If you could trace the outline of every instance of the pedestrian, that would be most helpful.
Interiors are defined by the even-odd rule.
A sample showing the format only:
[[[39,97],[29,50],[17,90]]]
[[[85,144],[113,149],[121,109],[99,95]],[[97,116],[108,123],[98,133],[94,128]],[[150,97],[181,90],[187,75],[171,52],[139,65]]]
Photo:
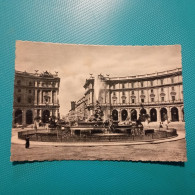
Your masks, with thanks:
[[[37,133],[37,125],[38,127],[36,119],[34,123],[34,128]]]
[[[25,141],[26,140],[25,148],[27,148],[27,150],[30,146],[30,138],[27,134]]]

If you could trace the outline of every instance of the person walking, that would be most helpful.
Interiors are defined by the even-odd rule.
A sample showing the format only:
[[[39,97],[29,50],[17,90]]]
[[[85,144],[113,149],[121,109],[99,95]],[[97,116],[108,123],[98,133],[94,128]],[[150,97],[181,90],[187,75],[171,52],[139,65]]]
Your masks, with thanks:
[[[28,134],[25,139],[26,140],[25,147],[27,150],[30,146],[30,138]]]

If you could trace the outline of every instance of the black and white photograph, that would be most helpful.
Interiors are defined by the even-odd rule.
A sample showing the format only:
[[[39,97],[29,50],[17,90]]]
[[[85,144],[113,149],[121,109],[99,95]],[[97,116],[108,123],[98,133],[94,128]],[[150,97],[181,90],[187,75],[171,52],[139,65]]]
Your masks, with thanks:
[[[25,41],[16,41],[15,60],[15,72],[13,102],[13,113],[11,147],[11,161],[31,161],[76,160],[156,161],[183,162],[187,161],[186,153],[185,124],[183,94],[182,64],[181,45],[137,46],[110,46],[49,43]]]

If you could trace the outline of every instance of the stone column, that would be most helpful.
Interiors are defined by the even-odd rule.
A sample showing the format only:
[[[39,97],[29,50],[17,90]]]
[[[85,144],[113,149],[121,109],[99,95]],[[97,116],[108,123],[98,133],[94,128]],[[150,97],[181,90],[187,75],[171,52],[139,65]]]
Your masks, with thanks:
[[[137,113],[137,119],[139,119],[140,109],[138,108],[136,109],[135,109]]]
[[[24,108],[22,111],[22,125],[26,125],[26,110]]]
[[[170,109],[171,111],[170,107],[167,107],[167,117],[168,121],[171,121],[171,112]]]
[[[57,102],[56,97],[56,92],[55,90],[54,97],[54,104],[58,103]]]
[[[182,107],[178,107],[179,121],[182,122],[183,120],[183,118]]]
[[[55,103],[59,104],[59,98],[58,100],[59,91],[57,91],[57,102]]]
[[[128,108],[128,115],[130,122],[131,120],[131,110],[132,109]]]
[[[122,121],[121,116],[121,110],[118,110],[118,120],[121,121]]]
[[[52,91],[52,103],[54,106],[55,102],[55,91]]]
[[[42,109],[40,109],[39,116],[42,117]]]
[[[53,91],[51,89],[50,96],[51,98],[49,104],[53,104]]]
[[[37,105],[37,89],[35,89],[34,100],[34,104]]]
[[[40,90],[39,93],[39,104],[43,103],[42,102],[42,90]]]
[[[157,112],[157,122],[160,122],[161,121],[160,108],[158,108],[160,107],[156,108]]]
[[[34,118],[38,116],[37,109],[33,109],[33,120],[34,122]]]
[[[56,109],[55,112],[55,117],[58,117],[58,114]]]
[[[44,100],[45,92],[46,91],[41,91],[41,104],[45,104]]]

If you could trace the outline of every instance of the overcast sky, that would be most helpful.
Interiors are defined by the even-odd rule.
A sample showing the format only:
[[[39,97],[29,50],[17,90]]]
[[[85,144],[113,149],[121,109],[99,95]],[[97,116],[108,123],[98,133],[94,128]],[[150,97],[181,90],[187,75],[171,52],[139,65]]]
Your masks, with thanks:
[[[70,101],[76,101],[84,95],[84,90],[83,85],[91,72],[94,76],[101,73],[102,75],[108,74],[111,76],[128,76],[140,74],[144,74],[167,70],[181,67],[181,45],[161,46],[102,46],[80,45],[61,44],[53,43],[47,43],[23,41],[16,41],[16,53],[15,68],[16,70],[25,71],[33,73],[37,69],[40,73],[47,70],[52,73],[58,72],[61,79],[60,86],[60,94],[59,98],[60,104],[60,114],[65,115],[70,109]]]

